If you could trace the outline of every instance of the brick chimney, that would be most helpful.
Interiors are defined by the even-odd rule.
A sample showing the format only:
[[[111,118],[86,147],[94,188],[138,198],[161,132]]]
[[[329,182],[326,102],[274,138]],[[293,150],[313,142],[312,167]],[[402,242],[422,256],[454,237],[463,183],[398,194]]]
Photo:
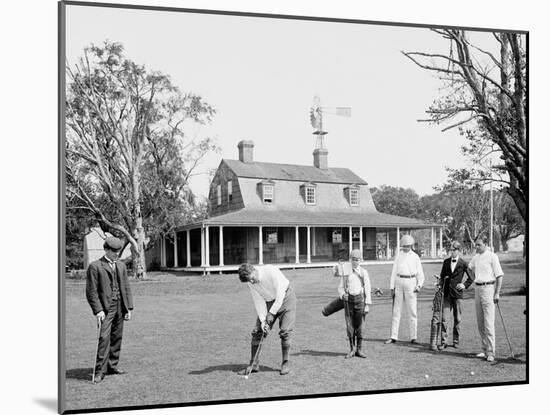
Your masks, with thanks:
[[[239,156],[239,160],[244,163],[251,163],[254,161],[253,157],[253,153],[254,145],[253,141],[243,140],[238,143]]]
[[[328,150],[324,149],[315,149],[313,153],[314,165],[316,167],[324,170],[328,169]]]

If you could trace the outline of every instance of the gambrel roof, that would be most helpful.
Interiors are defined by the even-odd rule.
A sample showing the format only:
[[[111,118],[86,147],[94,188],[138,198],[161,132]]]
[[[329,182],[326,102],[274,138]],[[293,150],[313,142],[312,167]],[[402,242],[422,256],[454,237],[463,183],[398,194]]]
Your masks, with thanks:
[[[310,166],[260,162],[254,162],[246,163],[236,160],[224,159],[223,161],[233,170],[238,177],[249,178],[295,181],[328,183],[355,184],[368,185],[365,181],[350,170],[346,168],[336,168],[320,169],[314,166]]]

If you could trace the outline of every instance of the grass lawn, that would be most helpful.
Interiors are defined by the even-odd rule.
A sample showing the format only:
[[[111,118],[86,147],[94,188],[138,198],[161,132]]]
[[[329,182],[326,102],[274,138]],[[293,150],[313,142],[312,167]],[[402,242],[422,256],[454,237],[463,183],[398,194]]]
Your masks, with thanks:
[[[460,349],[449,348],[439,353],[428,351],[433,293],[431,274],[439,273],[441,264],[425,264],[426,283],[418,302],[418,332],[420,345],[401,342],[391,345],[382,344],[389,335],[391,320],[391,301],[389,297],[389,265],[373,265],[368,268],[373,288],[380,287],[385,291],[383,297],[375,297],[366,324],[368,359],[344,359],[347,349],[343,311],[328,317],[321,316],[321,308],[336,296],[337,281],[328,269],[284,270],[294,288],[298,299],[297,320],[291,352],[291,375],[279,376],[281,354],[277,329],[270,333],[262,350],[261,371],[246,380],[234,373],[248,363],[250,335],[255,319],[255,312],[248,289],[234,274],[203,277],[156,273],[149,275],[150,281],[132,281],[135,308],[132,321],[126,323],[120,365],[129,374],[122,376],[110,376],[97,386],[90,383],[95,347],[95,322],[85,298],[85,283],[81,281],[66,281],[66,387],[67,409],[80,409],[301,395],[504,382],[526,381],[526,297],[517,294],[525,283],[525,266],[522,262],[510,260],[502,263],[505,274],[501,307],[517,360],[509,360],[509,350],[498,313],[496,317],[497,359],[493,364],[474,357],[481,347],[477,331],[472,287],[467,293],[464,306]],[[403,314],[400,333],[406,340],[407,322]]]

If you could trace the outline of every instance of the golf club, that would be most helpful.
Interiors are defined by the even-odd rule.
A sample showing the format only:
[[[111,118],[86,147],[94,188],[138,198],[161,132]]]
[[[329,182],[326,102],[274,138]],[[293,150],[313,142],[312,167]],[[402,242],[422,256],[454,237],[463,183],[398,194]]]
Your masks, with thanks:
[[[516,359],[515,358],[510,340],[508,335],[503,317],[500,306],[501,305],[497,302],[496,304],[499,312],[502,323],[507,341],[508,343],[512,359]]]
[[[96,344],[94,357],[94,361],[92,379],[92,383],[95,383],[95,373],[97,362],[97,355],[98,351],[100,334],[101,330],[102,322],[100,319],[97,324],[97,329]]]
[[[261,337],[260,342],[257,349],[252,361],[252,364],[250,365],[246,368],[245,376],[247,379],[251,372],[253,367],[257,364],[264,339],[267,337],[267,332],[264,332]]]

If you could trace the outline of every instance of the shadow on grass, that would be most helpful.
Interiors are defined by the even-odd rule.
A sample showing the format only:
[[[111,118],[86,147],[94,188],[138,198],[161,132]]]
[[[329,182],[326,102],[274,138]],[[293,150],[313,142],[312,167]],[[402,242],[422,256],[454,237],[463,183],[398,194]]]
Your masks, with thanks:
[[[77,368],[73,369],[70,369],[66,371],[66,378],[69,379],[73,379],[83,381],[91,381],[93,372],[93,368]]]
[[[493,364],[494,365],[503,364],[526,364],[525,360],[520,358],[525,356],[525,352],[524,353],[514,355],[514,358],[510,357],[504,358],[497,358]]]
[[[225,365],[220,365],[212,366],[205,368],[201,370],[190,371],[189,374],[194,375],[199,375],[206,374],[214,372],[223,371],[237,372],[246,367],[245,364],[227,364]],[[276,369],[262,365],[260,365],[260,372],[275,372],[273,371],[279,372],[279,369]]]
[[[303,355],[310,356],[316,356],[316,357],[320,356],[337,357],[346,356],[346,353],[333,352],[329,351],[320,351],[305,349],[307,350],[301,350],[300,352],[292,353],[290,353],[294,356],[299,356]]]

